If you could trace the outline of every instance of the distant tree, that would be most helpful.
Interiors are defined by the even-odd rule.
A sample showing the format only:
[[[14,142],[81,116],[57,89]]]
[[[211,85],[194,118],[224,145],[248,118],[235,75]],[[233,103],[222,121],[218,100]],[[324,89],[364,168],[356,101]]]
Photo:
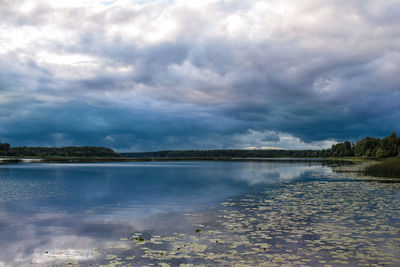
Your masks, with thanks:
[[[355,150],[355,155],[358,156],[375,157],[376,151],[379,144],[379,140],[375,138],[367,137],[357,142],[356,142],[354,150]]]
[[[0,143],[0,151],[8,151],[10,148],[10,144],[6,143]]]
[[[56,156],[67,157],[119,157],[120,155],[116,153],[111,149],[103,147],[92,147],[86,146],[84,147],[63,147],[59,148],[53,147],[9,147],[5,154],[9,156],[31,156],[52,157]],[[1,150],[1,144],[0,146],[0,152]],[[5,155],[2,152],[1,155]]]

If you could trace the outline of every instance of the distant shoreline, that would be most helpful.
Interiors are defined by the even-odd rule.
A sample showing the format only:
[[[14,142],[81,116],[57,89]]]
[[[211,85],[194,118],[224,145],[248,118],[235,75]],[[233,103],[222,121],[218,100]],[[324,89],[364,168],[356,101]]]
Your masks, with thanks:
[[[0,157],[0,164],[15,163],[101,163],[124,162],[154,162],[177,161],[247,161],[256,161],[277,162],[275,161],[284,162],[334,162],[351,164],[360,161],[360,159],[346,158],[263,158],[245,157],[241,158],[237,157],[173,157],[160,157],[148,158],[143,157],[139,158],[123,157],[116,158],[114,157],[110,158],[102,157],[28,157]]]

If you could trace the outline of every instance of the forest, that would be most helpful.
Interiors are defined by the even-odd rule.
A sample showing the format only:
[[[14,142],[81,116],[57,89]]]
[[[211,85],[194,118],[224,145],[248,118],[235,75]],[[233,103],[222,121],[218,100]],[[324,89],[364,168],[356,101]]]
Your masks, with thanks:
[[[104,147],[84,146],[79,147],[75,146],[67,147],[13,147],[6,143],[2,143],[0,146],[0,156],[20,156],[43,157],[120,157],[120,155],[109,148]]]
[[[223,157],[230,158],[234,157],[243,158],[279,158],[283,157],[306,158],[348,157],[350,157],[385,158],[398,156],[400,151],[400,139],[394,131],[389,136],[382,138],[365,137],[365,138],[355,143],[348,141],[332,145],[331,149],[315,150],[232,150],[225,149],[221,150],[170,150],[154,152],[121,153],[121,156],[125,157],[144,158],[212,158]]]
[[[399,156],[400,148],[400,138],[393,131],[389,136],[382,138],[366,137],[354,143],[347,141],[332,145],[331,149],[315,150],[255,150],[233,149],[207,150],[171,150],[152,152],[115,153],[112,149],[104,147],[87,146],[55,147],[12,147],[7,143],[0,143],[0,156],[26,156],[49,157],[114,157],[143,158],[286,158],[290,157],[297,158],[316,158],[339,157],[350,157],[381,158],[386,158]]]

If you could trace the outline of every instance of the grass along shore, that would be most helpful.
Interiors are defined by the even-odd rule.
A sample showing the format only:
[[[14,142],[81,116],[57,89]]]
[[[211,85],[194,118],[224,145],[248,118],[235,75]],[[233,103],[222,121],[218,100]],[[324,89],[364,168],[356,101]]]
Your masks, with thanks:
[[[365,170],[365,174],[370,176],[387,177],[396,178],[400,178],[400,157],[395,157],[397,158],[391,158],[383,160],[379,162],[366,167]]]

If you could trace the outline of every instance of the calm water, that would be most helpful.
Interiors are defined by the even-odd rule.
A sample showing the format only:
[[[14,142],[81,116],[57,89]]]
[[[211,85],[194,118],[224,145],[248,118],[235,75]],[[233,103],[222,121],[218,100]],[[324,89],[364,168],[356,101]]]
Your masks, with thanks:
[[[55,264],[93,264],[106,263],[139,266],[151,263],[178,265],[182,263],[203,263],[215,265],[228,265],[239,262],[259,265],[268,262],[268,266],[281,263],[314,264],[329,263],[346,265],[345,258],[354,257],[346,264],[364,263],[369,264],[381,259],[380,251],[373,259],[371,250],[379,247],[382,238],[391,238],[384,249],[389,263],[400,263],[400,252],[396,245],[400,239],[400,214],[399,210],[400,190],[398,184],[388,185],[356,181],[353,174],[345,173],[343,178],[332,172],[331,168],[320,163],[288,162],[169,162],[78,164],[26,164],[0,165],[0,265],[21,266]],[[337,233],[347,233],[342,239]],[[356,254],[363,249],[367,252],[363,254]]]
[[[148,163],[61,164],[26,164],[0,165],[0,251],[0,260],[6,263],[19,262],[40,262],[43,252],[52,249],[88,249],[109,245],[113,238],[117,238],[129,231],[139,231],[151,227],[167,231],[174,228],[176,224],[171,225],[159,224],[159,217],[172,215],[178,216],[184,213],[211,207],[230,197],[249,192],[256,192],[275,184],[297,180],[306,179],[310,172],[330,172],[329,168],[318,165],[320,164],[268,162],[152,162]]]

